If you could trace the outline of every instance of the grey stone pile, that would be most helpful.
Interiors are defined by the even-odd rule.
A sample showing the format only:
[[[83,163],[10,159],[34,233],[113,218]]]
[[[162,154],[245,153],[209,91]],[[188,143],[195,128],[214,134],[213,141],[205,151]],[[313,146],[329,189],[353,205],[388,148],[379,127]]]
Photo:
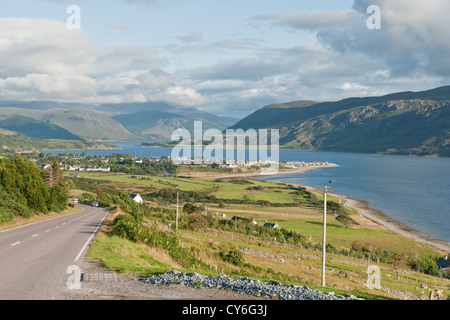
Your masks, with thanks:
[[[224,275],[215,276],[207,276],[194,273],[184,273],[174,270],[168,270],[163,274],[149,277],[141,278],[142,282],[158,285],[165,285],[178,284],[191,287],[204,288],[213,288],[231,290],[245,294],[260,297],[266,297],[277,298],[283,300],[361,300],[352,295],[338,295],[331,292],[326,293],[318,290],[311,289],[306,286],[290,285],[283,284],[275,281],[263,282],[256,279],[251,279],[246,277],[230,278]]]

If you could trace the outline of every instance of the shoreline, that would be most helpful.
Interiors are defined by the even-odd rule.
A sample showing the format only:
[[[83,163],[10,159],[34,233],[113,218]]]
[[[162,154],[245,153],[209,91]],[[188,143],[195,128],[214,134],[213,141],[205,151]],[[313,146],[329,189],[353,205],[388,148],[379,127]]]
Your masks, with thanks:
[[[327,192],[328,194],[337,198],[341,201],[344,206],[355,211],[361,216],[369,220],[386,229],[423,244],[429,245],[446,253],[450,253],[450,242],[440,239],[434,238],[434,237],[412,228],[404,223],[393,219],[382,211],[371,207],[369,202],[365,200],[354,199],[347,195]],[[242,178],[251,178],[269,176],[274,176],[286,174],[292,174],[301,173],[320,168],[333,167],[337,167],[340,165],[332,164],[327,165],[302,167],[297,169],[279,170],[276,174],[265,175],[258,173],[234,174],[211,177],[207,177],[211,179]],[[296,183],[292,183],[285,181],[290,178],[280,178],[282,179],[270,180],[272,182],[290,184],[303,187],[309,191],[321,192],[318,188],[311,186],[304,185]]]
[[[328,194],[339,199],[344,206],[357,212],[361,216],[369,220],[386,229],[423,244],[429,245],[446,253],[450,253],[450,243],[444,240],[435,238],[418,230],[412,228],[405,224],[390,217],[382,211],[371,207],[368,201],[364,200],[354,199],[346,195],[328,192]],[[289,184],[304,187],[307,191],[322,192],[318,188],[301,184],[286,182],[285,179],[272,180],[270,181]]]
[[[435,238],[429,235],[410,227],[404,223],[393,219],[382,211],[371,207],[368,201],[350,198],[350,196],[332,193],[327,193],[343,201],[342,204],[348,208],[352,209],[362,216],[380,225],[389,230],[418,242],[432,246],[447,253],[450,253],[450,243],[444,240]]]
[[[217,179],[240,178],[246,178],[263,177],[274,176],[278,175],[289,174],[304,173],[308,171],[321,168],[337,167],[340,165],[333,164],[330,164],[326,165],[320,165],[314,166],[316,165],[307,166],[294,169],[279,169],[277,173],[271,174],[261,174],[261,171],[246,173],[241,173],[222,175],[213,176],[209,177],[204,177],[207,179]]]

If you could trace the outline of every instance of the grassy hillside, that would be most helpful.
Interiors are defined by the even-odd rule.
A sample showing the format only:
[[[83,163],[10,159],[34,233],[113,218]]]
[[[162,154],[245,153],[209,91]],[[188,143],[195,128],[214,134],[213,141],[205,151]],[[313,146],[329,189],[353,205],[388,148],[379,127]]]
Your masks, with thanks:
[[[72,138],[77,137],[88,140],[130,140],[138,138],[131,133],[121,124],[107,116],[88,109],[48,109],[44,110],[40,109],[16,108],[12,107],[0,107],[0,119],[5,123],[20,132],[38,136],[40,131],[44,134],[51,133],[53,138],[66,139],[70,134]],[[34,126],[31,128],[25,125],[14,125],[14,120],[19,119],[26,120]],[[58,128],[58,132],[54,131]],[[58,133],[62,135],[54,135]]]
[[[111,145],[106,143],[91,141],[68,140],[52,139],[43,139],[31,138],[21,133],[16,132],[0,128],[0,154],[21,153],[26,153],[35,152],[39,150],[70,150],[93,149],[106,149],[115,148]]]
[[[108,117],[87,109],[75,109],[71,110],[67,110],[63,112],[54,112],[49,114],[44,118],[53,123],[64,128],[73,133],[85,139],[92,140],[126,140],[136,138],[133,134],[122,125],[116,121]]]
[[[28,117],[20,116],[13,116],[13,117],[0,121],[0,127],[13,131],[20,132],[30,137],[41,139],[52,139],[75,140],[82,140],[80,137],[73,134],[67,130],[63,128],[45,121],[36,120]]]

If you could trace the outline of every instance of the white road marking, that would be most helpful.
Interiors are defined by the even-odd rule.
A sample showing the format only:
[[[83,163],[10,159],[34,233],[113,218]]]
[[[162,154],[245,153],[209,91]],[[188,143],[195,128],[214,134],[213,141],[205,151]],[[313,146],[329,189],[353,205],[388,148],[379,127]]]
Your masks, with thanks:
[[[81,256],[83,252],[90,242],[93,237],[96,233],[102,224],[104,219],[105,219],[109,212],[108,210],[107,212],[100,222],[99,223],[95,230],[89,238],[85,244],[76,257],[74,261],[74,262],[78,261],[78,260]]]
[[[13,246],[14,246],[20,243],[20,241],[17,242],[12,244],[10,245]]]
[[[35,234],[32,236],[33,238],[38,236],[40,234]]]

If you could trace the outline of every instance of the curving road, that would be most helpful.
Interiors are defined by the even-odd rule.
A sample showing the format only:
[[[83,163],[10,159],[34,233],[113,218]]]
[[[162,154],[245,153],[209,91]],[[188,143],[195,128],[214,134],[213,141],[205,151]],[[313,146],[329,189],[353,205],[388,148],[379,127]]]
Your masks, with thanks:
[[[73,273],[67,273],[69,266],[76,265],[82,259],[91,240],[109,211],[103,208],[80,205],[82,211],[0,232],[0,300],[38,300],[61,299],[69,291],[68,280]]]

